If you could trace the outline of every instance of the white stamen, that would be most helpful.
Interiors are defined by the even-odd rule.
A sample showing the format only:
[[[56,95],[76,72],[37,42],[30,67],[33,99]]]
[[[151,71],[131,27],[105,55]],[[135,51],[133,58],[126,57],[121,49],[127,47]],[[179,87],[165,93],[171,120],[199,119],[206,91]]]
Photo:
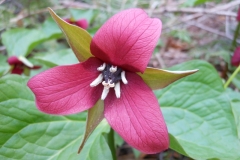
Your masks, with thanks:
[[[104,100],[105,99],[109,92],[109,87],[104,87],[101,97],[101,100]]]
[[[126,84],[129,82],[126,80],[125,71],[122,71],[121,74],[121,78],[123,83]]]
[[[105,69],[106,65],[106,63],[104,63],[99,67],[96,69],[99,71],[103,71]]]
[[[111,66],[110,68],[110,72],[111,72],[113,73],[117,71],[117,66]]]
[[[94,87],[101,83],[102,83],[103,87],[103,90],[101,96],[101,100],[107,99],[106,98],[108,94],[110,89],[113,88],[115,92],[116,98],[120,98],[121,94],[120,79],[120,77],[123,83],[123,84],[127,84],[128,82],[126,78],[125,71],[122,71],[122,69],[117,67],[117,66],[112,65],[104,63],[99,67],[96,69],[101,72],[103,72],[89,85],[92,87]]]
[[[116,84],[114,88],[116,97],[119,98],[120,98],[120,82],[116,83]]]
[[[103,79],[103,77],[102,73],[100,74],[99,75],[90,85],[92,87],[94,87],[101,83]]]

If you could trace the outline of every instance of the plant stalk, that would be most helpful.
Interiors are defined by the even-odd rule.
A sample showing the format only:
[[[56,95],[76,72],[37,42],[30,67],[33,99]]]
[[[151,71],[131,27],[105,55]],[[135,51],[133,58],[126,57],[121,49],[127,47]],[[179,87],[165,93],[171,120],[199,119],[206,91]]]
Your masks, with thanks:
[[[232,81],[237,74],[240,70],[240,64],[230,77],[224,85],[225,90],[226,89]]]
[[[108,135],[108,141],[109,147],[111,151],[113,159],[114,160],[118,159],[117,158],[115,145],[114,136],[114,131],[111,127],[109,134]]]

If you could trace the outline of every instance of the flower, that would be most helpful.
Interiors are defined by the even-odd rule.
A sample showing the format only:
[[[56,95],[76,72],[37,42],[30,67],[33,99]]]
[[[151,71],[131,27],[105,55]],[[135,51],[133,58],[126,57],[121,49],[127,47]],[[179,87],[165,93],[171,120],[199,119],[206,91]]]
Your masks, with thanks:
[[[237,14],[236,20],[239,22],[240,22],[240,9],[239,7]]]
[[[71,18],[66,18],[68,19],[63,19],[70,24],[71,24],[75,25],[84,29],[87,29],[88,27],[88,23],[86,19],[80,19],[76,21],[75,20]]]
[[[146,153],[156,153],[164,150],[169,147],[169,141],[167,128],[159,106],[158,101],[151,89],[136,72],[144,72],[147,66],[148,62],[160,35],[161,29],[161,21],[158,19],[150,19],[142,9],[130,9],[121,12],[115,15],[110,19],[100,28],[92,39],[90,48],[94,57],[89,58],[85,62],[73,65],[56,67],[39,74],[28,81],[28,85],[35,95],[38,109],[45,113],[62,115],[78,113],[91,108],[101,98],[104,102],[105,111],[104,115],[111,126],[128,143],[139,150]]]
[[[29,62],[26,58],[21,56],[20,57],[14,56],[12,56],[7,59],[8,64],[12,66],[11,73],[13,74],[17,74],[21,75],[24,71],[24,69],[38,69],[42,67],[40,66],[35,66]]]
[[[240,64],[240,47],[237,47],[235,50],[233,55],[231,59],[231,64],[234,66],[238,67]]]
[[[29,80],[28,85],[35,95],[36,103],[37,108],[41,111],[50,114],[65,115],[78,113],[92,108],[101,99],[104,103],[104,116],[110,125],[128,144],[145,153],[151,154],[160,152],[166,150],[169,146],[169,140],[167,127],[160,109],[159,103],[152,90],[162,88],[178,79],[196,72],[197,70],[178,72],[147,68],[148,62],[160,36],[162,24],[160,20],[155,18],[149,18],[145,12],[141,9],[129,9],[121,12],[115,15],[111,18],[98,30],[93,38],[89,42],[81,37],[82,43],[73,41],[78,39],[80,34],[86,34],[86,31],[71,25],[66,25],[50,8],[50,13],[66,35],[69,43],[77,57],[81,57],[82,62],[77,64],[64,66],[58,66],[43,72],[35,76]],[[87,51],[86,47],[90,48],[89,55],[83,55]]]

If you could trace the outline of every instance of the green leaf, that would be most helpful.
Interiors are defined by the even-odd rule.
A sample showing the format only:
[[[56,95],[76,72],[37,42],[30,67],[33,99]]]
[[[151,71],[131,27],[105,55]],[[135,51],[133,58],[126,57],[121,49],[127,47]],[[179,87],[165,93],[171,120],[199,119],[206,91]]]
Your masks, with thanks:
[[[170,144],[170,146],[175,146],[173,147],[174,149],[175,150],[184,155],[188,155],[187,154],[180,144],[179,145],[178,141],[173,135],[169,134]]]
[[[46,39],[55,39],[61,37],[62,33],[58,26],[52,18],[48,18],[43,24],[41,30],[42,31],[45,36],[46,34]]]
[[[209,60],[211,59],[213,61],[212,64],[219,64],[219,58],[217,57],[220,57],[226,62],[229,64],[231,64],[231,52],[227,50],[222,49],[219,51],[210,51],[212,52],[206,51],[209,53],[207,54],[206,55],[205,59]]]
[[[232,109],[234,116],[236,124],[238,135],[239,140],[240,138],[240,100],[236,100],[238,101],[233,101],[232,104]]]
[[[51,15],[62,31],[65,35],[69,44],[79,61],[82,62],[93,56],[90,51],[90,47],[91,39],[92,39],[88,32],[81,28],[74,25],[72,25],[68,23],[63,20],[58,16],[57,16],[53,10],[49,8],[49,11]]]
[[[118,133],[114,132],[114,139],[115,147],[120,146],[124,143],[124,141],[120,135]]]
[[[34,59],[40,60],[44,63],[49,63],[53,65],[51,66],[63,65],[67,65],[72,64],[79,63],[79,62],[74,54],[71,49],[64,49],[50,53],[46,52],[48,53],[41,53],[34,57]]]
[[[21,55],[25,57],[32,51],[32,49],[41,43],[50,39],[57,38],[58,38],[62,35],[60,30],[55,26],[57,26],[54,22],[54,21],[49,19],[45,21],[42,27],[43,28],[35,29],[29,29],[21,28],[9,30],[3,33],[2,36],[2,41],[7,50],[8,54],[8,56],[14,55],[19,56]]]
[[[199,68],[199,72],[180,80],[161,90],[156,91],[156,95],[158,98],[161,105],[162,111],[168,127],[169,133],[174,137],[174,141],[170,136],[170,148],[174,149],[182,154],[192,157],[194,159],[223,159],[227,160],[229,159],[233,160],[240,159],[240,143],[234,116],[232,110],[232,105],[230,100],[223,87],[222,81],[213,66],[206,62],[197,60],[195,61],[190,61],[183,64],[172,67],[171,70],[182,70]]]
[[[185,6],[192,7],[194,6],[203,4],[207,2],[208,1],[214,1],[212,0],[188,0],[186,1],[185,1],[183,5]]]
[[[79,159],[94,160],[100,159],[109,160],[113,160],[112,155],[109,147],[104,136],[102,135],[105,133],[109,133],[110,131],[110,127],[105,119],[98,125],[98,126],[91,135],[88,139],[82,150],[80,154]],[[100,133],[102,134],[99,134]]]
[[[77,154],[78,147],[83,137],[85,125],[86,112],[69,116],[56,116],[44,114],[37,110],[35,106],[34,97],[30,90],[26,87],[27,78],[23,78],[15,75],[9,75],[1,78],[0,81],[0,125],[0,159],[8,160],[17,159],[35,159],[42,160],[51,159],[55,160],[78,159],[90,160],[103,159],[112,159],[110,150],[103,135],[109,132],[110,128],[108,124],[105,120],[100,123],[86,143],[81,154]]]
[[[7,50],[8,54],[8,56],[14,55],[18,56],[21,55],[25,56],[38,44],[42,42],[42,40],[46,37],[38,30],[34,30],[22,28],[18,28],[20,29],[15,29],[9,30],[3,33],[2,36],[2,41]]]
[[[195,0],[194,6],[195,5],[196,6],[197,5],[201,5],[209,1],[214,1],[212,0]]]
[[[44,63],[45,62],[37,59],[31,58],[27,59],[33,64],[35,65],[33,66],[40,66],[40,68],[35,69],[31,69],[29,75],[31,77],[32,77],[46,70],[55,66],[57,65],[52,65],[54,64],[48,62]],[[27,68],[26,66],[25,68]]]
[[[239,140],[240,138],[240,93],[232,90],[233,89],[228,88],[226,92],[226,93],[231,101],[233,114],[234,116],[237,129],[238,135]]]
[[[177,71],[169,71],[161,69],[151,68],[147,67],[143,74],[139,73],[137,74],[141,76],[144,81],[150,88],[154,90],[156,89],[160,89],[165,87],[177,80],[192,74],[198,71],[198,70],[194,69],[196,70]]]
[[[233,78],[232,82],[239,90],[240,88],[240,74],[238,74]],[[228,74],[229,77],[232,75]]]
[[[7,73],[10,69],[10,66],[7,62],[7,57],[1,54],[0,55],[0,77]]]
[[[95,10],[90,9],[86,10],[74,9],[70,9],[70,14],[71,12],[72,17],[74,20],[85,19],[89,22],[87,23],[91,23],[96,16],[97,15],[97,11]]]
[[[136,159],[139,159],[141,152],[134,148],[133,149],[133,153]]]

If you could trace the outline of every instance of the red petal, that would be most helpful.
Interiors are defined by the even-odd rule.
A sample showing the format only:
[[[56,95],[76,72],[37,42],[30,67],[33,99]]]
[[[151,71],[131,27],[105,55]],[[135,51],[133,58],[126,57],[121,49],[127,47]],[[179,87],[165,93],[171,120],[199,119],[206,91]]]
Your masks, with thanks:
[[[14,66],[11,72],[12,74],[16,74],[21,75],[24,71],[24,65],[18,65],[18,64]]]
[[[29,80],[28,85],[31,90],[32,90],[36,97],[36,102],[38,109],[45,113],[54,114],[61,114],[61,115],[77,113],[86,110],[90,108],[99,100],[102,90],[102,86],[100,85],[96,87],[90,87],[90,83],[100,74],[97,69],[101,64],[102,62],[95,58],[91,58],[84,62],[84,63],[66,66],[60,66],[50,69],[35,76]]]
[[[237,47],[235,51],[234,50],[234,55],[232,57],[231,61],[232,65],[238,67],[240,64],[240,47]]]
[[[168,131],[157,100],[155,96],[151,90],[143,81],[139,76],[134,73],[126,73],[126,77],[128,80],[128,85],[121,84],[121,98],[117,99],[112,89],[105,101],[105,116],[107,120],[111,126],[128,144],[141,151],[145,153],[151,154],[160,152],[167,149],[169,146]]]
[[[23,64],[22,61],[19,60],[17,56],[12,56],[8,58],[7,61],[9,65],[19,64]]]
[[[141,9],[130,9],[121,12],[115,15],[106,22],[97,32],[93,38],[91,44],[91,51],[93,55],[104,61],[120,67],[126,70],[134,72],[143,72],[145,69],[161,33],[161,22],[159,19],[155,19],[149,18],[147,14]]]
[[[240,9],[239,7],[236,19],[239,23],[240,21]]]
[[[84,29],[87,29],[88,27],[88,23],[86,19],[82,19],[77,21],[76,20],[75,24],[80,27]]]

